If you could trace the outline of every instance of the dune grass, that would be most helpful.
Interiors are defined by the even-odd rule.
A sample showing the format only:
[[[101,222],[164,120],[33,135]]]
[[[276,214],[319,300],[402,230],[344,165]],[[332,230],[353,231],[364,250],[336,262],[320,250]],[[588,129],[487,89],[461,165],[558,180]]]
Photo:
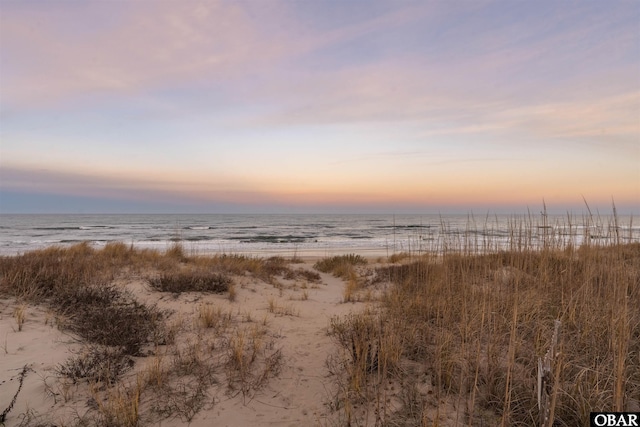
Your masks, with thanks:
[[[377,279],[392,283],[378,309],[333,320],[330,330],[342,352],[337,398],[346,425],[439,425],[564,426],[589,425],[589,411],[638,411],[640,385],[640,243],[605,245],[586,244],[579,247],[554,244],[534,250],[528,244],[516,249],[485,252],[447,245],[447,250],[424,255],[402,265],[389,265],[377,269]],[[538,405],[538,363],[549,350],[556,320],[561,327],[550,373],[543,379],[549,399],[542,410]],[[352,409],[359,405],[371,409],[359,412]]]
[[[163,292],[229,293],[229,301],[235,298],[234,277],[253,276],[268,283],[277,284],[277,277],[304,278],[304,273],[292,270],[284,258],[261,259],[237,255],[223,255],[207,257],[189,256],[178,243],[165,252],[141,250],[119,243],[111,243],[100,249],[94,249],[87,242],[68,247],[53,247],[10,257],[0,257],[0,294],[14,298],[18,303],[13,314],[17,331],[21,331],[26,321],[28,304],[41,304],[50,308],[59,327],[81,339],[82,347],[54,370],[61,384],[45,383],[45,387],[54,398],[63,385],[70,399],[72,387],[87,387],[94,403],[93,410],[78,419],[77,425],[120,426],[142,425],[146,422],[177,418],[188,422],[212,400],[208,391],[223,375],[230,393],[241,392],[245,397],[262,387],[279,372],[282,357],[264,328],[251,330],[240,327],[231,312],[203,303],[194,312],[193,322],[168,325],[170,313],[140,302],[121,284],[123,279],[134,277],[144,278],[152,289]],[[153,360],[142,368],[135,369],[136,360],[153,354]],[[40,420],[38,414],[24,414],[23,419]],[[143,416],[140,409],[146,398],[146,412]],[[312,271],[309,279],[316,278]]]
[[[319,271],[326,273],[330,273],[337,277],[343,278],[344,279],[349,278],[353,271],[355,266],[367,264],[367,260],[362,256],[355,254],[334,256],[320,260],[314,264],[314,268]]]

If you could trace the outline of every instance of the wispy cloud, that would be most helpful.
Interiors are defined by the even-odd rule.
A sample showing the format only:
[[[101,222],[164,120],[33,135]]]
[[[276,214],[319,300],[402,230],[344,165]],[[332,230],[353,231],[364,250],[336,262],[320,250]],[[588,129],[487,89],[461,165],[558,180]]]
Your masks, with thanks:
[[[176,84],[190,78],[197,79],[206,75],[210,77],[228,77],[249,64],[258,64],[272,56],[272,49],[264,49],[271,41],[262,34],[258,34],[249,17],[236,2],[158,2],[151,7],[145,2],[109,3],[90,3],[106,18],[96,29],[76,28],[76,22],[83,19],[87,7],[61,2],[52,2],[39,8],[7,5],[3,11],[2,38],[6,57],[22,65],[20,71],[6,78],[3,90],[10,101],[20,103],[56,103],[92,93],[107,93],[138,92],[169,82]],[[29,53],[25,64],[25,52]]]
[[[166,86],[180,88],[188,78],[195,84],[219,83],[256,74],[257,69],[267,72],[282,61],[419,18],[422,7],[399,8],[365,21],[323,32],[310,32],[300,23],[286,2],[265,4],[253,3],[249,6],[242,3],[217,0],[185,2],[157,2],[151,8],[147,2],[107,3],[92,2],[93,11],[102,22],[94,28],[76,28],[78,21],[85,20],[88,6],[52,1],[37,8],[5,2],[2,17],[3,62],[13,64],[3,79],[2,91],[7,105],[58,105],[62,102],[84,97],[88,94],[108,93],[113,95],[159,89]]]

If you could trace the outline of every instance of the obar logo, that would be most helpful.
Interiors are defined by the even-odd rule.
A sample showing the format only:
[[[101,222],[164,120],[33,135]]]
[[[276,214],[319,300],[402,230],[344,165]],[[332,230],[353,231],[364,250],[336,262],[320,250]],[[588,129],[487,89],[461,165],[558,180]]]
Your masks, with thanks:
[[[640,427],[640,412],[592,412],[590,415],[590,423],[591,427]]]

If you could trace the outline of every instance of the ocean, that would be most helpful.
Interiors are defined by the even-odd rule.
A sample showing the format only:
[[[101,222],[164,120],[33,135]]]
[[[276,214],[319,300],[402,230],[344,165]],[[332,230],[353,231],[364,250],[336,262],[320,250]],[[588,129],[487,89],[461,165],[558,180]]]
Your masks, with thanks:
[[[586,243],[640,242],[640,225],[635,225],[632,218],[607,216],[571,218],[566,216],[492,215],[482,216],[460,215],[408,215],[270,214],[203,214],[199,215],[181,214],[117,214],[88,215],[76,214],[54,215],[20,215],[0,214],[0,255],[14,255],[54,245],[69,245],[85,241],[99,249],[110,242],[122,242],[138,248],[166,250],[179,241],[189,253],[200,254],[224,253],[271,254],[290,256],[309,254],[319,256],[340,253],[368,253],[380,255],[402,252],[420,253],[448,248],[487,251],[527,244],[538,247],[548,243],[580,245]]]

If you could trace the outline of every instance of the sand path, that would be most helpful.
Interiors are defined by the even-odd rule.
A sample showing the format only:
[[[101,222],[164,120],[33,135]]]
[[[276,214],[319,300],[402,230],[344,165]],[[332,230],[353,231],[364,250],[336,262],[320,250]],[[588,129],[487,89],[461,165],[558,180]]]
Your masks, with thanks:
[[[326,366],[327,357],[337,349],[327,333],[330,320],[333,316],[340,316],[363,308],[363,304],[342,303],[344,282],[328,274],[321,274],[321,284],[305,289],[286,289],[281,292],[272,286],[261,282],[250,284],[239,290],[237,300],[232,305],[251,311],[259,320],[268,315],[268,327],[276,338],[275,346],[281,349],[285,364],[279,376],[273,379],[251,399],[244,399],[240,396],[230,399],[222,393],[218,396],[220,400],[212,410],[200,413],[193,421],[192,426],[209,426],[214,420],[217,426],[278,426],[329,425],[330,412],[325,404],[332,398],[333,385]],[[292,315],[272,314],[268,309],[270,300],[283,310],[296,313]],[[284,286],[292,286],[290,281]],[[302,299],[306,291],[307,299]],[[311,268],[307,264],[302,268]]]

